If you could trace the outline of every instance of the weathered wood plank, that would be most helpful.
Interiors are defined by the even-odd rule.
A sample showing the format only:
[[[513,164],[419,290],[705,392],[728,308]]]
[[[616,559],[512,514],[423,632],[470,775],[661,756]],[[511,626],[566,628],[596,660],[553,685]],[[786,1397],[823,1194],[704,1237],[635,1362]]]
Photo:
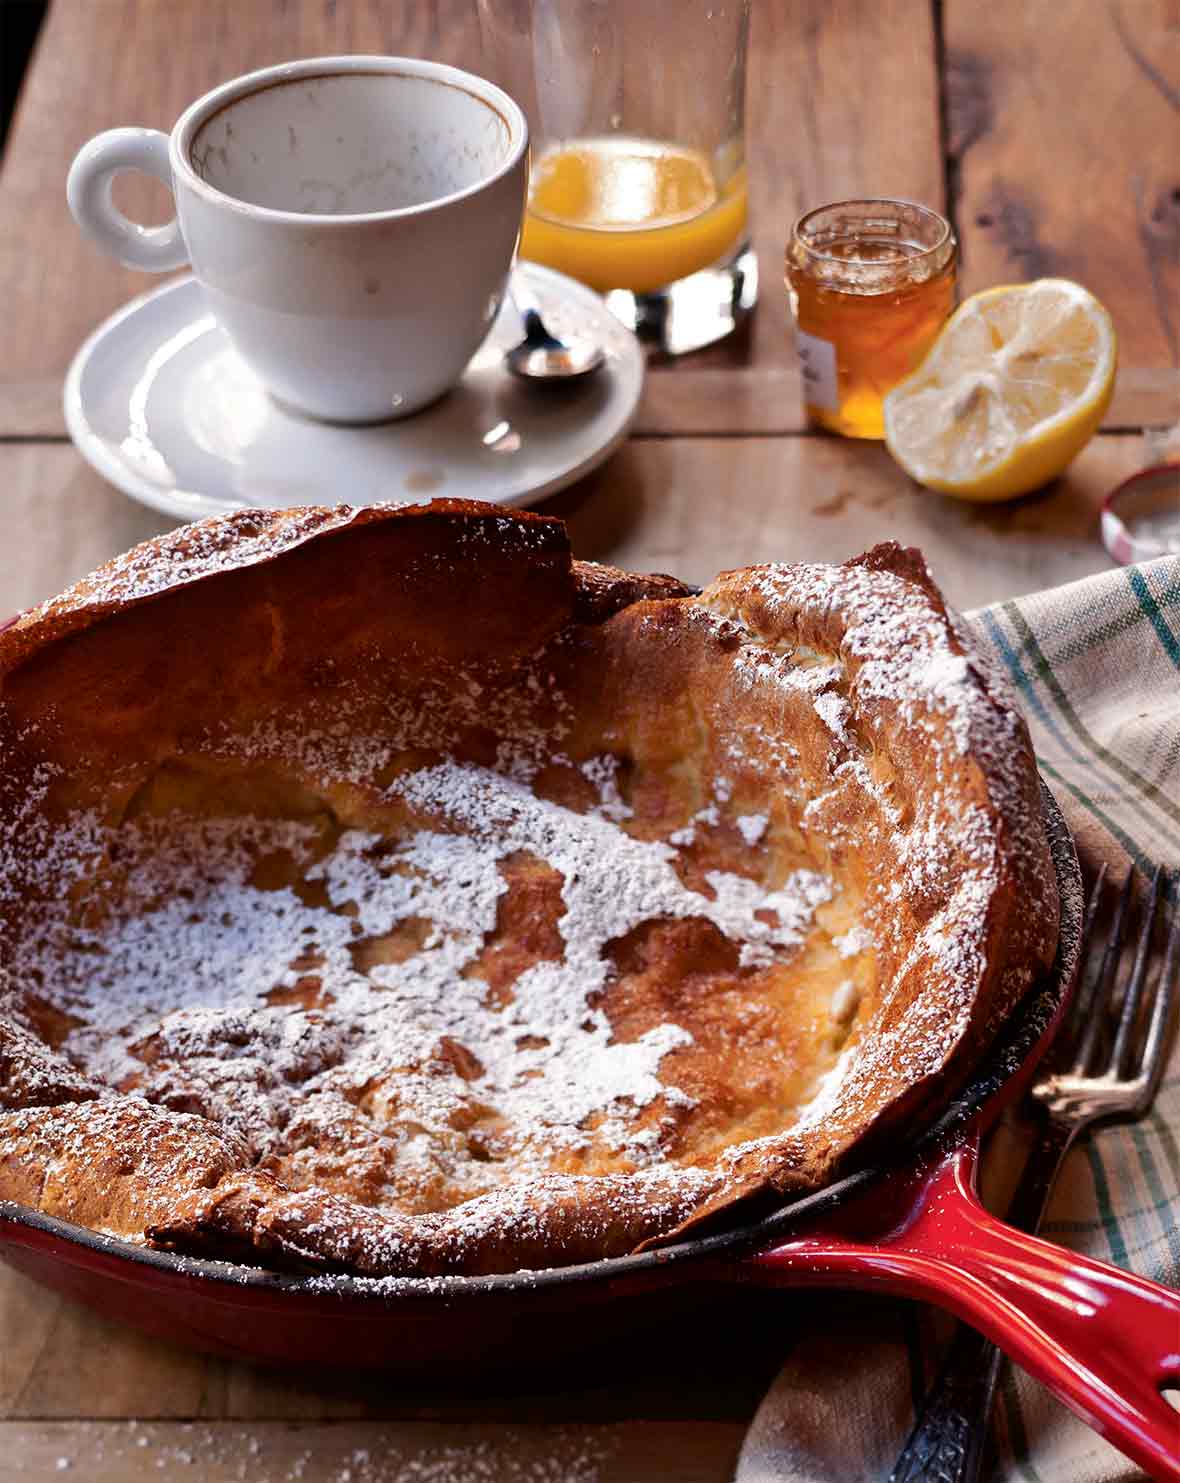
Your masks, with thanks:
[[[64,181],[72,155],[89,136],[112,125],[136,123],[168,130],[185,104],[220,80],[258,66],[298,56],[347,51],[407,52],[480,67],[480,38],[470,0],[434,0],[378,6],[338,5],[322,0],[259,0],[246,12],[232,0],[55,0],[14,123],[0,181],[0,291],[7,309],[0,384],[58,383],[80,341],[103,317],[157,280],[116,266],[81,237],[65,208]],[[783,247],[792,218],[802,207],[849,194],[881,191],[941,202],[942,188],[933,33],[928,5],[907,0],[766,0],[754,8],[747,108],[754,230],[763,270],[763,303],[750,334],[695,359],[703,366],[793,365],[781,271]],[[118,186],[120,204],[152,221],[167,214],[166,195],[158,184],[131,179]],[[29,393],[16,393],[11,413],[0,400],[0,434],[52,433],[58,424],[21,425]],[[769,431],[778,425],[746,416],[737,430]]]
[[[944,203],[944,175],[940,148],[938,83],[931,7],[911,0],[761,0],[753,9],[748,80],[747,129],[753,235],[761,266],[760,306],[746,344],[739,339],[693,357],[696,364],[725,367],[796,366],[783,279],[783,253],[794,218],[807,208],[857,195],[892,195],[925,201],[940,209]]]
[[[807,1301],[798,1298],[785,1307],[753,1289],[736,1290],[725,1306],[729,1351],[722,1367],[713,1348],[704,1344],[656,1345],[647,1330],[637,1330],[631,1351],[570,1356],[555,1368],[542,1355],[522,1353],[518,1367],[440,1381],[434,1376],[328,1368],[281,1369],[210,1356],[153,1340],[44,1289],[0,1263],[0,1422],[78,1419],[199,1420],[238,1419],[290,1421],[374,1419],[531,1424],[557,1420],[597,1425],[632,1419],[726,1422],[747,1420],[776,1371],[795,1325],[812,1326]]]
[[[218,1423],[126,1425],[82,1422],[0,1424],[0,1483],[27,1483],[28,1478],[78,1477],[89,1483],[139,1483],[143,1480],[189,1480],[193,1483],[264,1483],[472,1483],[481,1478],[501,1483],[661,1483],[672,1475],[682,1483],[720,1483],[731,1478],[745,1428],[740,1423],[652,1422],[635,1421],[602,1427],[557,1423],[543,1426],[366,1423],[340,1424]]]
[[[0,446],[0,487],[4,492],[0,505],[0,621],[15,611],[57,591],[118,551],[168,527],[170,523],[136,505],[88,469],[71,446],[30,443]]]
[[[650,371],[632,434],[636,436],[772,436],[801,434],[808,431],[802,405],[800,381],[796,365],[707,368],[687,360],[673,369]],[[1171,427],[1180,422],[1180,370],[1123,367],[1118,374],[1113,398],[1102,425],[1109,431]],[[53,379],[24,383],[0,384],[0,441],[13,438],[59,440],[67,436],[59,383]]]
[[[922,546],[952,601],[967,607],[1071,579],[1109,565],[1097,535],[1097,512],[1103,494],[1142,463],[1143,440],[1130,434],[1099,436],[1055,487],[1010,506],[973,506],[922,492],[901,474],[882,447],[827,438],[645,439],[626,444],[599,472],[542,506],[568,518],[577,554],[637,568],[670,570],[692,581],[706,580],[721,568],[765,560],[840,559],[888,537]],[[0,445],[0,484],[7,492],[0,509],[0,606],[7,613],[47,596],[111,555],[169,524],[121,496],[85,467],[69,445]]]
[[[1146,367],[1180,366],[1180,24],[1174,0],[1114,0],[1105,6],[1082,0],[946,0],[943,10],[947,56],[949,150],[959,184],[957,212],[964,239],[964,284],[968,292],[990,284],[1056,274],[1080,280],[1107,304],[1118,326],[1123,364]]]
[[[27,381],[0,381],[0,439],[54,439],[66,436],[66,428],[62,405],[63,377],[43,377]]]
[[[239,1420],[300,1421],[386,1419],[531,1425],[556,1420],[599,1426],[633,1418],[724,1423],[747,1420],[776,1370],[795,1323],[809,1324],[807,1303],[797,1300],[786,1306],[736,1294],[729,1326],[731,1345],[724,1367],[718,1367],[715,1351],[703,1344],[693,1352],[659,1353],[658,1363],[644,1364],[643,1334],[632,1360],[571,1362],[548,1374],[541,1368],[446,1382],[355,1371],[269,1369],[203,1355],[148,1340],[51,1293],[0,1265],[0,1434],[6,1421],[89,1420]]]
[[[766,560],[840,560],[886,538],[921,547],[951,602],[966,608],[1084,576],[1111,565],[1098,538],[1098,506],[1109,488],[1140,466],[1143,440],[1136,436],[1103,435],[1085,450],[1064,478],[1043,493],[1009,506],[970,505],[922,492],[899,472],[881,446],[822,439],[653,440],[630,444],[598,474],[543,507],[566,516],[578,554],[636,568],[671,571],[689,581],[704,582],[720,569]]]
[[[807,432],[796,365],[706,369],[687,363],[665,373],[649,374],[634,431],[636,435],[697,436],[732,434],[770,436]],[[1169,427],[1180,421],[1180,370],[1123,367],[1117,377],[1114,395],[1102,425],[1110,430]]]

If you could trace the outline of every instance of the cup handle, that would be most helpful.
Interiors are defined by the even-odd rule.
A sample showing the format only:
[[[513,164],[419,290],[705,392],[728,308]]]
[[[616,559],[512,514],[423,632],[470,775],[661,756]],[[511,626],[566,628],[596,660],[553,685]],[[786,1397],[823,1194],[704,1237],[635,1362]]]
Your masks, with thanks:
[[[159,131],[141,128],[118,128],[101,133],[83,146],[73,161],[67,180],[67,197],[70,210],[84,233],[125,266],[158,273],[181,267],[188,263],[188,254],[176,216],[163,226],[145,227],[128,219],[112,202],[112,181],[122,171],[137,170],[160,179],[172,190],[168,136]]]

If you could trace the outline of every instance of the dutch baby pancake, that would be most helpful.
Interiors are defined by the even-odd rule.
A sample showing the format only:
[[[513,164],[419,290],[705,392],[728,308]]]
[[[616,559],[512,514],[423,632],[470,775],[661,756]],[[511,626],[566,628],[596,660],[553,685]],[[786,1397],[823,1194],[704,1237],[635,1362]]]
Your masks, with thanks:
[[[573,561],[560,520],[445,500],[422,506],[248,511],[191,525],[132,550],[0,634],[0,1196],[139,1244],[287,1269],[407,1276],[545,1268],[634,1251],[751,1201],[815,1187],[931,1114],[1054,956],[1059,910],[1029,737],[1014,702],[949,613],[918,554],[887,544],[842,565],[768,565],[725,573],[698,595],[674,581]]]

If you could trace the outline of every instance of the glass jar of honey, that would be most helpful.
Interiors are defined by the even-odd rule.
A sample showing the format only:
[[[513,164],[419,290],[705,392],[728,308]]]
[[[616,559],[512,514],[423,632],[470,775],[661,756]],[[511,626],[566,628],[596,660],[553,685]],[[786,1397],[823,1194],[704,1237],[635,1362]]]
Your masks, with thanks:
[[[786,255],[786,277],[795,323],[807,414],[814,423],[851,438],[883,438],[883,396],[918,366],[954,305],[958,248],[951,225],[939,214],[923,206],[899,200],[869,199],[836,203],[807,212],[795,224]]]

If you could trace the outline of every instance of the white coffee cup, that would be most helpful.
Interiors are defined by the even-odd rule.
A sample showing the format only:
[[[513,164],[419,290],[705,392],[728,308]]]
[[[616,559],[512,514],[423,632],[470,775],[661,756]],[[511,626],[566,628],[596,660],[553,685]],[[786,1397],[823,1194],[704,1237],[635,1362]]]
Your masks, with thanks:
[[[528,130],[523,112],[503,91],[481,78],[445,65],[405,58],[351,56],[314,59],[271,67],[223,84],[189,106],[168,136],[151,129],[108,130],[83,146],[70,169],[67,190],[71,210],[84,231],[127,266],[161,272],[190,263],[213,312],[243,358],[277,399],[317,418],[361,423],[410,414],[455,384],[496,317],[517,242],[527,189]],[[136,169],[162,179],[173,190],[178,216],[165,226],[146,228],[121,215],[111,198],[113,176]]]

